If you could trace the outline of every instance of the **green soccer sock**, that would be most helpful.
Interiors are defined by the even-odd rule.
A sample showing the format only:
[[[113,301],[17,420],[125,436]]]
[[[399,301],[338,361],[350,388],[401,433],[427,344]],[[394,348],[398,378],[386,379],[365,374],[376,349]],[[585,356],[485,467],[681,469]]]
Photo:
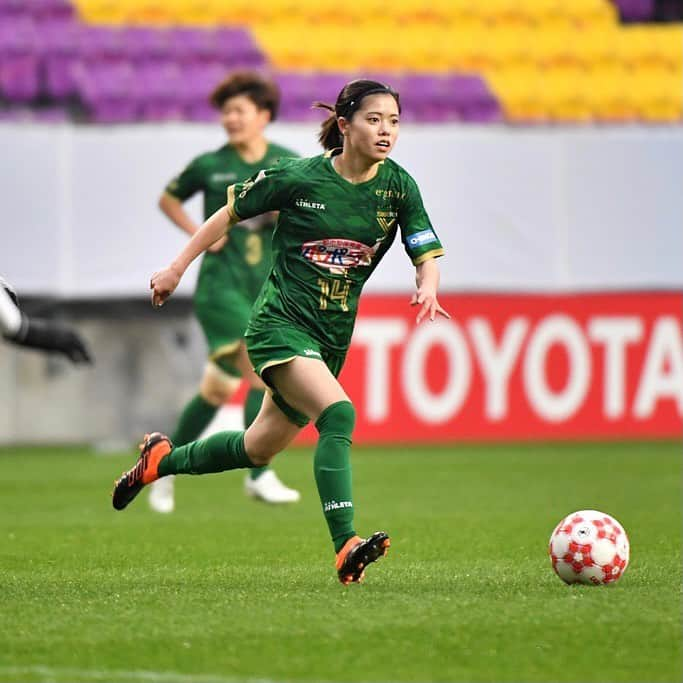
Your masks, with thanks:
[[[335,548],[335,552],[339,551],[347,540],[355,535],[353,524],[354,511],[352,497],[352,473],[350,461],[351,438],[355,422],[355,409],[349,401],[339,401],[327,407],[320,415],[315,423],[319,436],[314,458],[314,474],[323,510]]]
[[[207,438],[191,442],[182,446],[174,447],[170,453],[159,462],[158,471],[160,477],[175,474],[206,474],[241,468],[250,468],[254,466],[252,462],[247,455],[245,448],[243,431],[219,432]]]
[[[251,388],[247,394],[244,405],[244,424],[245,430],[252,424],[259,412],[265,392],[263,390]],[[268,468],[268,466],[256,467],[250,470],[249,475],[252,480],[258,479]]]
[[[199,394],[196,394],[186,405],[182,412],[175,430],[171,438],[171,440],[175,446],[180,446],[188,443],[198,438],[212,420],[219,408],[209,403]]]

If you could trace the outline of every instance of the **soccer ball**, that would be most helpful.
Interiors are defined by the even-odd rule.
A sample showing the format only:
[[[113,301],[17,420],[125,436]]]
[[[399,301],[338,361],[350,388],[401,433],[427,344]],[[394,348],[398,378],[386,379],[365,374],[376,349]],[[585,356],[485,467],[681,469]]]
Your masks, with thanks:
[[[618,521],[606,514],[595,510],[581,510],[573,513],[561,520],[551,535],[549,543],[549,553],[554,571],[567,584],[579,583],[601,585],[617,582],[628,566],[630,551],[629,541],[625,531]]]

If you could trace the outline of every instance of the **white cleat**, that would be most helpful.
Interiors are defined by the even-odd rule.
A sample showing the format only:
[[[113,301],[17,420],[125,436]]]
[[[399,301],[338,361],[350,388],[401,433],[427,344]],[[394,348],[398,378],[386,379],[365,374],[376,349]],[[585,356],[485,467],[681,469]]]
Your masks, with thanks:
[[[254,481],[248,474],[245,480],[245,491],[246,495],[273,504],[293,503],[300,501],[300,493],[296,490],[289,488],[282,483],[273,470],[268,469],[256,479]]]
[[[159,513],[167,514],[173,512],[175,507],[174,500],[174,476],[170,475],[154,481],[150,486],[150,490],[148,500],[151,509]]]

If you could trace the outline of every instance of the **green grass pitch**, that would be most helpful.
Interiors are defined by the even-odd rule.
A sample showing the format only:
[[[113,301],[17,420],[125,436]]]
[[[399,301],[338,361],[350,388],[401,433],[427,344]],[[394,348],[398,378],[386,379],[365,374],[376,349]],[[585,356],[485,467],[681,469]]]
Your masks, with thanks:
[[[270,507],[244,498],[242,472],[179,479],[176,514],[161,517],[148,510],[145,491],[125,512],[114,512],[109,499],[112,480],[132,462],[132,454],[107,456],[65,448],[0,449],[0,681],[107,681],[159,683],[402,681],[680,681],[682,677],[681,444],[664,443],[613,444],[512,445],[405,448],[356,448],[353,456],[357,529],[362,535],[383,528],[393,536],[390,554],[368,569],[365,583],[344,588],[336,580],[331,549],[313,482],[310,450],[295,449],[275,460],[282,480],[301,489],[303,502],[288,508]],[[581,508],[596,508],[616,516],[632,540],[631,563],[621,582],[611,587],[566,586],[553,574],[546,552],[549,534],[564,515]]]

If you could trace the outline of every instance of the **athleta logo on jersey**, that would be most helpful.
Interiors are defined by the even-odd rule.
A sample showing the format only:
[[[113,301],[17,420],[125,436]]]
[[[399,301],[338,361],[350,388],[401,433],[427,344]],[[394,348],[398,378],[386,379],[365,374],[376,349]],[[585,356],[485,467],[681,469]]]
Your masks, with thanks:
[[[295,206],[302,208],[308,208],[326,211],[326,207],[324,203],[316,202],[301,198],[295,200]]]
[[[351,268],[362,266],[370,266],[382,240],[378,240],[372,247],[356,241],[344,239],[326,239],[307,242],[302,245],[301,256],[319,266],[332,270]]]

